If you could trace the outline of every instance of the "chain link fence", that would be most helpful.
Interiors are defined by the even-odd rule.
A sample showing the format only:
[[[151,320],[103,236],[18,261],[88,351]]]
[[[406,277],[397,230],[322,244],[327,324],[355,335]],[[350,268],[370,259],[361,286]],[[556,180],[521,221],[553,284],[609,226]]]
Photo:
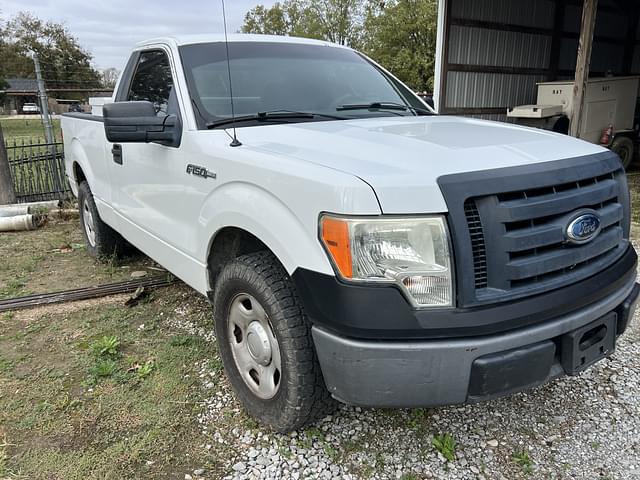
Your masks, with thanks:
[[[65,173],[63,143],[59,142],[52,144],[48,144],[43,140],[35,138],[23,138],[15,140],[8,140],[5,145],[17,201],[21,203],[37,201],[58,200],[64,200],[70,198],[71,192]]]

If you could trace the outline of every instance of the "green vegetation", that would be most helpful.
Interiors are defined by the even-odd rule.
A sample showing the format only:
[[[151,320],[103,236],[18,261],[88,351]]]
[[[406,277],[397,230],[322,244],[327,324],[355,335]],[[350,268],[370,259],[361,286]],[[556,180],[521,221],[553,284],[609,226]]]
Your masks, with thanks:
[[[512,456],[512,458],[517,465],[521,468],[524,473],[528,474],[533,471],[533,461],[529,455],[525,450],[521,450],[515,452]]]
[[[78,225],[78,216],[67,220],[50,219],[46,226],[38,230],[22,232],[8,232],[0,235],[0,258],[11,258],[9,262],[0,261],[0,299],[36,293],[43,293],[125,280],[129,279],[132,271],[145,269],[152,261],[141,255],[112,261],[107,267],[90,257],[83,246],[83,238]]]
[[[36,54],[40,60],[42,72],[49,88],[58,87],[96,87],[100,85],[100,74],[91,65],[92,57],[69,32],[64,24],[41,20],[29,12],[21,12],[6,20],[0,18],[0,79],[15,78],[35,78],[32,53]]]
[[[120,346],[120,342],[117,336],[104,336],[92,343],[91,350],[96,356],[100,356],[113,357],[118,354],[118,347]]]
[[[298,36],[325,40],[358,48],[388,69],[414,89],[432,91],[435,59],[437,0],[394,0],[375,2],[363,0],[286,0],[269,7],[259,5],[246,12],[242,31],[246,33],[256,33]]]
[[[8,145],[12,145],[15,141],[17,145],[21,145],[23,141],[27,144],[32,140],[36,142],[45,142],[45,135],[43,125],[39,114],[28,118],[4,118],[0,117],[0,123],[5,141]],[[60,123],[60,119],[53,119],[54,134],[57,141],[62,141]]]
[[[432,440],[432,444],[435,449],[444,456],[444,458],[451,462],[455,460],[455,455],[456,443],[452,436],[448,433],[443,434],[435,435]]]
[[[203,388],[199,367],[206,362],[214,371],[223,370],[214,345],[170,326],[167,320],[174,316],[177,308],[187,306],[193,317],[209,323],[210,313],[208,303],[186,287],[178,285],[165,289],[146,303],[131,307],[124,306],[126,295],[10,312],[0,313],[0,478],[182,478],[197,468],[206,468],[208,478],[220,478],[227,473],[234,452],[207,437],[197,420],[212,390]],[[131,269],[121,264],[111,273],[108,266],[92,261],[83,249],[68,247],[81,241],[77,217],[69,222],[52,221],[39,231],[0,234],[0,258],[11,258],[11,262],[0,262],[0,296],[57,290],[92,285],[129,278]],[[220,433],[248,422],[246,414],[222,415],[215,425]],[[134,268],[142,269],[145,258],[136,258]]]
[[[217,355],[214,347],[197,337],[190,337],[159,322],[158,318],[167,318],[179,305],[183,305],[187,287],[172,287],[163,290],[162,299],[132,308],[125,307],[121,298],[104,299],[98,306],[91,303],[51,306],[41,311],[22,310],[11,317],[3,316],[0,322],[0,392],[21,392],[17,395],[0,394],[0,479],[15,472],[21,478],[181,478],[195,468],[206,467],[212,479],[225,475],[230,455],[222,444],[208,450],[201,447],[206,441],[197,422],[197,416],[209,391],[203,390],[198,375],[198,365]],[[196,308],[208,309],[203,300]],[[142,330],[137,327],[142,324],[153,326]],[[218,428],[225,429],[223,419]],[[178,336],[180,342],[171,341]]]
[[[640,172],[636,171],[631,171],[627,173],[627,177],[631,196],[631,207],[632,221],[635,223],[640,224]]]

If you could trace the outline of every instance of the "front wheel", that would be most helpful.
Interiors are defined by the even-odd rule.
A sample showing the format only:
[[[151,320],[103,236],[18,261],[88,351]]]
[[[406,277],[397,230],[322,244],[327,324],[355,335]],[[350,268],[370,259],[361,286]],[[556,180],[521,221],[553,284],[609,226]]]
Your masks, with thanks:
[[[270,251],[240,256],[226,265],[218,277],[213,301],[217,341],[226,373],[237,396],[251,416],[261,423],[282,432],[300,428],[332,412],[337,404],[326,389],[313,344],[310,326],[290,278]]]

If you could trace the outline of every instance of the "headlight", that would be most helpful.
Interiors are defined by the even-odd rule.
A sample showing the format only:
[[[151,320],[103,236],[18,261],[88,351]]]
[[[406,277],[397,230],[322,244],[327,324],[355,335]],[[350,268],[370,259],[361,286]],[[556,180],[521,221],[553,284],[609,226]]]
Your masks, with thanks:
[[[346,218],[324,214],[320,221],[321,239],[340,275],[346,280],[396,283],[404,290],[415,305],[420,307],[433,306],[453,306],[452,262],[450,256],[448,235],[444,217],[438,216],[407,218]]]

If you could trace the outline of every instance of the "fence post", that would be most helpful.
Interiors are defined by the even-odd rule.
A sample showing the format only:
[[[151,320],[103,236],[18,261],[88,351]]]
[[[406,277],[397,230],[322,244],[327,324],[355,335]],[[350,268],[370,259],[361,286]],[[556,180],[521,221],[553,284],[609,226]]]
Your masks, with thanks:
[[[16,197],[6,148],[1,125],[0,126],[0,204],[14,204],[16,201]]]

